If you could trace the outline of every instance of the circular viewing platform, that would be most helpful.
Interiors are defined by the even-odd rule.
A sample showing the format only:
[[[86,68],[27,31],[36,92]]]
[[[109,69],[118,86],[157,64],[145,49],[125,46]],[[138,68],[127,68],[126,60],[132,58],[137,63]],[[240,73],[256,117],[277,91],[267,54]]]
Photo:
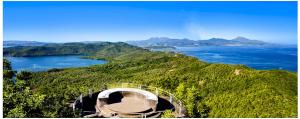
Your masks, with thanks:
[[[87,96],[80,95],[80,97],[72,104],[73,110],[77,109],[81,109],[81,116],[86,117],[103,117],[112,118],[110,117],[117,118],[117,117],[124,118],[153,118],[160,117],[162,113],[163,113],[167,110],[171,110],[175,117],[185,117],[186,112],[182,105],[181,101],[176,98],[173,94],[164,90],[154,87],[135,84],[129,83],[122,83],[120,84],[105,85],[103,89],[98,92],[93,93],[92,90],[89,90],[89,95]]]
[[[156,109],[156,105],[158,102],[158,97],[150,92],[138,89],[130,88],[113,88],[115,89],[111,89],[103,91],[98,95],[98,99],[97,106],[102,106],[107,109],[115,112],[124,114],[139,113],[148,112],[152,111]]]
[[[102,116],[107,117],[111,117],[115,115],[117,115],[120,117],[137,117],[141,115],[142,114],[146,115],[155,112],[156,110],[157,105],[158,101],[158,97],[152,93],[147,91],[142,90],[133,88],[115,88],[111,89],[105,90],[99,93],[96,107],[97,107]]]

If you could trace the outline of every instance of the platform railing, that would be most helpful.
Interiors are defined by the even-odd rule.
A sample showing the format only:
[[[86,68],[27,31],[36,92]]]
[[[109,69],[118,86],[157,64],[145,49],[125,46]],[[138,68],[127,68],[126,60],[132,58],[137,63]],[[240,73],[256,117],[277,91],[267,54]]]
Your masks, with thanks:
[[[111,83],[109,84],[104,84],[104,86],[106,89],[117,88],[136,88],[144,90],[151,92],[156,95],[161,97],[162,98],[167,99],[174,107],[170,110],[174,110],[174,111],[177,116],[178,117],[182,117],[186,115],[183,113],[184,107],[182,104],[182,102],[173,94],[167,91],[160,88],[155,87],[153,86],[149,86],[133,83]],[[83,101],[83,94],[81,94],[73,103],[73,111],[75,111],[75,105],[77,104],[81,104],[82,107]],[[152,113],[154,112],[151,112],[147,113],[133,113],[135,114],[139,114],[141,118],[142,117],[147,117],[147,115]],[[162,111],[155,111],[155,113],[162,113],[166,111],[166,110]],[[91,90],[89,90],[89,94],[91,94]],[[84,112],[82,109],[81,113]]]
[[[136,88],[148,91],[154,93],[154,94],[163,98],[169,98],[168,100],[174,107],[174,108],[170,110],[174,110],[176,115],[181,116],[183,116],[183,106],[181,101],[173,94],[167,91],[160,88],[158,88],[153,86],[149,86],[133,83],[114,83],[112,84],[106,84],[106,85],[108,89],[113,88]],[[157,111],[155,112],[160,112],[162,113],[166,111],[166,110],[164,111]]]

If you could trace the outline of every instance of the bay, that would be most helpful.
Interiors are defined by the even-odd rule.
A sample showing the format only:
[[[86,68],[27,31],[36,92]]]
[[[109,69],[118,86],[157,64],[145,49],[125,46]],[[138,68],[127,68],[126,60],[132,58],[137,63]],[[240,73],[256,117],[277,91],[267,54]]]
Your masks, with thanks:
[[[108,61],[102,60],[85,59],[79,58],[82,56],[76,56],[70,55],[72,56],[67,55],[69,56],[48,56],[28,57],[5,57],[11,62],[13,70],[19,71],[17,72],[24,70],[37,72],[35,71],[45,71],[54,68],[61,68],[80,67],[89,66],[99,64],[103,64],[107,62]]]

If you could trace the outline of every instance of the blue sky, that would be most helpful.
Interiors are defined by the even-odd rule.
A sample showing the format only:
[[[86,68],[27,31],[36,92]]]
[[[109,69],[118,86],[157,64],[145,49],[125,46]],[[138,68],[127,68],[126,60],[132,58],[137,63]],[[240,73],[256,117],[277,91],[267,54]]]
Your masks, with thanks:
[[[198,2],[4,2],[4,40],[24,40],[50,42],[96,41],[114,41],[143,40],[153,37],[188,38],[194,40],[199,40],[208,39],[213,37],[231,39],[238,36],[242,36],[253,39],[276,43],[297,44],[297,2],[205,2]]]

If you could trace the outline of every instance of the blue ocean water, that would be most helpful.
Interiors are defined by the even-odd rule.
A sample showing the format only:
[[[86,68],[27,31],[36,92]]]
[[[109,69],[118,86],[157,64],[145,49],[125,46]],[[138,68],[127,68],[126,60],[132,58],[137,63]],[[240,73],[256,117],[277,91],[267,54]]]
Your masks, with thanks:
[[[176,47],[176,52],[179,52],[187,55],[196,57],[203,61],[214,63],[237,64],[243,64],[248,66],[249,67],[262,70],[269,69],[278,69],[287,70],[295,72],[297,72],[297,46],[275,47],[245,47],[219,46],[203,46],[199,47]]]
[[[78,56],[41,56],[37,57],[5,57],[11,62],[13,70],[20,71],[24,70],[31,71],[45,71],[49,69],[56,68],[61,68],[76,67],[80,67],[93,65],[98,64],[103,64],[107,62],[103,60],[101,60],[83,59]]]

